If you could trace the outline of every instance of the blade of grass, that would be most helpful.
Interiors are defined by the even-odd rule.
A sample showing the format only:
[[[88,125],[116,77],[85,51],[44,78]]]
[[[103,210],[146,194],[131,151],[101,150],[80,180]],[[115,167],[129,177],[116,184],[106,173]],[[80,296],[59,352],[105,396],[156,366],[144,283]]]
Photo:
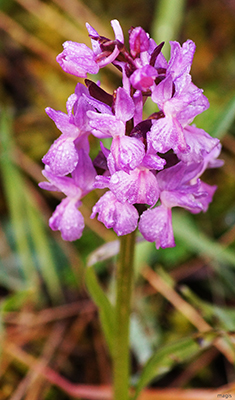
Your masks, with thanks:
[[[97,278],[94,270],[91,266],[86,269],[86,284],[89,292],[93,300],[97,306],[99,310],[100,319],[104,334],[111,354],[113,353],[113,347],[114,325],[114,310],[109,300],[100,285]]]
[[[170,48],[169,43],[170,40],[177,40],[178,34],[183,17],[184,10],[185,4],[185,0],[158,0],[153,22],[152,29],[152,36],[156,43],[160,43],[163,41],[165,42],[165,46],[163,48],[163,54],[168,57]]]
[[[22,290],[24,287],[25,286],[23,281],[20,278],[12,276],[6,271],[2,264],[2,262],[0,262],[0,279],[1,285],[3,285],[6,289],[16,291]]]
[[[39,290],[39,278],[34,266],[34,264],[30,248],[27,238],[26,229],[25,206],[25,198],[23,188],[23,180],[17,168],[13,164],[12,159],[12,142],[11,137],[12,123],[10,118],[5,111],[2,111],[0,120],[1,140],[1,157],[0,162],[2,174],[5,195],[6,197],[10,213],[17,253],[19,257],[25,279],[28,286],[32,286]]]
[[[51,300],[56,302],[63,299],[63,292],[56,269],[55,263],[50,249],[50,245],[46,235],[40,212],[36,206],[28,187],[20,171],[13,162],[12,157],[14,147],[12,137],[10,124],[11,124],[10,118],[4,113],[2,113],[2,145],[3,149],[1,161],[3,177],[6,195],[10,210],[14,235],[15,235],[16,247],[21,260],[22,266],[27,283],[36,286],[38,292],[40,289],[40,279],[37,270],[37,264],[43,278]]]
[[[211,132],[209,130],[209,133],[214,137],[218,137],[216,138],[222,139],[231,126],[235,119],[235,96],[233,96],[233,98],[227,103],[222,112],[217,119]]]
[[[51,300],[57,303],[63,301],[64,297],[63,292],[58,273],[56,269],[56,265],[51,250],[49,241],[45,231],[45,226],[42,219],[41,214],[37,207],[35,202],[31,195],[31,193],[25,185],[25,197],[28,217],[30,232],[30,234],[36,254],[39,269],[50,296]]]

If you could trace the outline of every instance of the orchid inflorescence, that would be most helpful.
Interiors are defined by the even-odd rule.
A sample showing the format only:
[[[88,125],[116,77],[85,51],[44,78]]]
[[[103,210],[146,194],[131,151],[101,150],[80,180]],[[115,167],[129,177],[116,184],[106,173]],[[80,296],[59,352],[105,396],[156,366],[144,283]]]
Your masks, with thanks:
[[[45,166],[43,174],[49,182],[40,183],[41,188],[52,191],[60,191],[66,196],[57,207],[49,221],[52,230],[61,230],[62,239],[72,241],[80,238],[84,228],[84,219],[79,209],[83,197],[95,188],[108,189],[93,207],[91,219],[98,215],[98,219],[108,228],[113,228],[119,237],[133,232],[137,227],[146,240],[156,243],[157,249],[175,246],[171,212],[172,207],[182,207],[195,214],[207,210],[216,189],[199,179],[205,169],[219,166],[223,163],[217,159],[221,149],[219,140],[191,124],[195,116],[207,109],[210,105],[202,90],[196,87],[192,82],[190,70],[196,45],[189,39],[182,46],[176,41],[171,42],[171,56],[168,63],[161,51],[164,43],[157,45],[141,27],[131,28],[129,32],[129,50],[125,47],[123,33],[118,20],[112,20],[111,24],[116,38],[111,40],[99,35],[94,28],[87,24],[88,33],[91,39],[92,49],[83,44],[68,41],[64,43],[64,51],[56,57],[63,70],[80,78],[85,78],[85,84],[78,83],[73,94],[67,100],[67,114],[48,107],[46,112],[62,133],[42,159]],[[100,85],[87,78],[87,74],[97,74],[99,69],[111,63],[122,72],[122,85],[111,94],[102,89]],[[110,150],[100,140],[100,150],[96,158],[92,160],[89,155],[89,138],[91,134],[100,139],[111,138]],[[143,106],[150,97],[157,110],[147,117],[143,117]]]

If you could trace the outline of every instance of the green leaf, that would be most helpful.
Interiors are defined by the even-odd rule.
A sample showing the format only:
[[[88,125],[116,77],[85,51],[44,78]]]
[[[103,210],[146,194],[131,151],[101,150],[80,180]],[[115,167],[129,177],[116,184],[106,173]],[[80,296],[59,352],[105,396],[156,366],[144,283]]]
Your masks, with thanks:
[[[177,364],[182,363],[187,361],[198,354],[203,350],[211,345],[218,334],[213,332],[208,332],[202,333],[193,337],[184,338],[176,342],[168,344],[157,350],[157,351],[148,361],[142,371],[140,378],[136,387],[136,391],[132,400],[136,400],[142,389],[153,379],[157,377],[160,377],[168,372]]]
[[[111,355],[113,351],[113,339],[115,322],[114,317],[114,309],[99,283],[94,270],[92,267],[88,267],[85,272],[85,276],[87,288],[93,300],[97,306],[99,310],[99,314],[102,327]]]

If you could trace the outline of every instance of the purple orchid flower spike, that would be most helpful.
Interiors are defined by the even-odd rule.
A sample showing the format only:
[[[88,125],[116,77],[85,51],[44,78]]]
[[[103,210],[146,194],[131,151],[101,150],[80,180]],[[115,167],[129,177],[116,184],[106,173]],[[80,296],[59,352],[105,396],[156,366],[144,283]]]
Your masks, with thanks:
[[[39,185],[46,190],[58,190],[66,196],[57,207],[49,222],[52,229],[61,231],[62,237],[66,240],[75,240],[81,236],[84,226],[84,220],[78,208],[81,204],[81,199],[93,189],[108,189],[93,207],[91,219],[98,215],[98,219],[108,228],[112,228],[120,236],[133,232],[138,227],[145,239],[156,243],[157,249],[175,246],[171,216],[173,207],[181,207],[193,213],[206,212],[217,187],[202,182],[200,178],[205,169],[221,166],[223,162],[218,159],[221,148],[219,140],[212,137],[202,130],[191,124],[196,116],[208,108],[209,104],[201,89],[193,84],[190,71],[196,45],[189,39],[181,45],[177,42],[171,42],[171,56],[168,63],[161,52],[163,43],[157,44],[141,27],[131,28],[129,32],[129,51],[124,42],[124,36],[118,20],[111,20],[115,38],[111,40],[102,36],[91,26],[87,24],[88,33],[91,39],[92,49],[83,44],[72,42],[65,42],[63,52],[56,58],[65,71],[79,77],[86,78],[88,73],[95,74],[110,62],[122,72],[122,87],[117,87],[112,94],[107,93],[98,83],[85,78],[85,86],[80,82],[67,102],[67,114],[48,107],[46,111],[62,134],[53,144],[43,159],[45,165],[44,174],[49,182],[43,182]],[[91,162],[89,154],[91,139],[91,135],[101,140],[100,149]],[[147,99],[156,105],[156,111],[149,116],[145,116],[144,105]],[[110,148],[105,148],[101,141],[106,138],[110,139]]]
[[[65,196],[56,208],[49,221],[50,228],[55,231],[59,230],[64,240],[73,241],[81,238],[85,224],[80,208],[84,197],[95,188],[96,200],[100,190],[103,192],[93,206],[90,218],[96,218],[108,229],[113,229],[117,236],[129,235],[120,240],[119,262],[117,267],[116,300],[114,311],[118,329],[114,329],[113,343],[115,348],[112,352],[114,387],[113,391],[115,399],[127,399],[129,395],[129,350],[129,334],[128,330],[130,314],[134,251],[136,229],[148,242],[154,242],[157,249],[175,247],[175,242],[172,221],[172,209],[180,207],[194,214],[206,212],[217,188],[202,181],[201,176],[206,169],[221,166],[223,162],[218,159],[221,148],[220,142],[192,124],[195,117],[209,107],[209,103],[202,90],[193,84],[190,72],[196,46],[190,39],[181,45],[176,41],[171,42],[171,55],[168,63],[162,53],[163,42],[158,45],[142,27],[132,27],[129,32],[129,46],[124,44],[124,37],[120,23],[116,20],[111,20],[114,36],[113,40],[100,35],[90,24],[86,24],[92,48],[88,48],[85,44],[66,41],[62,53],[56,58],[64,71],[80,78],[85,78],[84,85],[80,82],[67,102],[67,114],[47,107],[46,111],[61,132],[60,136],[53,144],[42,160],[45,165],[43,174],[48,181],[40,184],[42,189],[61,192]],[[122,77],[120,86],[114,88],[111,93],[102,88],[102,81],[95,82],[86,76],[90,74],[97,74],[99,70],[111,63],[118,70]],[[150,101],[154,108],[149,116],[147,107]],[[87,275],[88,284],[93,275]],[[99,80],[104,76],[101,72]]]

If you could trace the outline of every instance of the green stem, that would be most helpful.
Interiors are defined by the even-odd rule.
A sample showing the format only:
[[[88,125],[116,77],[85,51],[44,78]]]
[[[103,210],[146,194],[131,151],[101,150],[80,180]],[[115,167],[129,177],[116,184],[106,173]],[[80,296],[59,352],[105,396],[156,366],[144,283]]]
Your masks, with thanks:
[[[114,400],[128,400],[129,396],[129,385],[130,365],[129,342],[129,332],[130,316],[131,300],[133,281],[133,267],[135,243],[135,232],[121,237],[121,242],[118,267],[117,269],[116,290],[116,305],[115,336],[114,341],[113,364],[114,394]]]

